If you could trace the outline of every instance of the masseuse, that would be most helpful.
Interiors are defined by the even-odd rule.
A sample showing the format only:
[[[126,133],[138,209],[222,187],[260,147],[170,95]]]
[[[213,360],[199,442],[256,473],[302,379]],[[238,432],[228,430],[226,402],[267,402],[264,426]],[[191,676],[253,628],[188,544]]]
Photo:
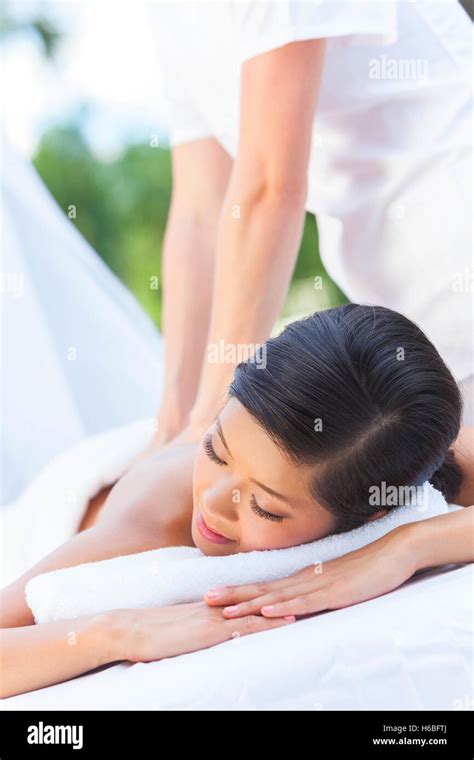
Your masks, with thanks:
[[[211,363],[208,346],[259,344],[269,336],[287,293],[297,256],[306,211],[316,213],[322,259],[329,274],[352,301],[379,304],[401,311],[420,325],[439,350],[462,387],[466,400],[466,421],[474,419],[468,390],[473,388],[470,317],[472,297],[470,250],[470,19],[456,0],[446,3],[320,0],[292,2],[160,3],[154,6],[153,29],[168,100],[173,172],[173,195],[164,244],[164,331],[166,346],[166,387],[158,417],[156,445],[168,441],[185,428],[184,437],[198,438],[220,407],[233,370],[232,352]]]

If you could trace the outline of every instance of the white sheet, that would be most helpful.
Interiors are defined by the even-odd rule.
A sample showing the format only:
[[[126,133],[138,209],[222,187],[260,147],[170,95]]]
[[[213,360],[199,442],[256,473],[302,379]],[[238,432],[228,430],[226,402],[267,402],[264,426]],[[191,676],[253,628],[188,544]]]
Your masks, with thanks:
[[[0,706],[2,710],[85,710],[230,709],[324,710],[473,709],[472,601],[473,565],[452,566],[415,577],[391,593],[349,608],[322,613],[282,628],[234,639],[209,649],[148,664],[119,663],[55,686],[3,700]]]

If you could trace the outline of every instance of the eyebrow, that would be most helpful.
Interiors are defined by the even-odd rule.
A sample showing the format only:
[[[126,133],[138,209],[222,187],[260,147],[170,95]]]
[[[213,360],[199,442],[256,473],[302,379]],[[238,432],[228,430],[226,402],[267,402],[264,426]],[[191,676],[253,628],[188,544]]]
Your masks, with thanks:
[[[271,495],[287,504],[290,508],[294,509],[293,505],[287,497],[283,495],[271,488],[263,484],[257,480],[253,478],[249,478],[249,480],[257,485]],[[232,457],[232,455],[226,441],[223,433],[221,424],[218,415],[215,420],[218,433],[225,448],[230,456]]]

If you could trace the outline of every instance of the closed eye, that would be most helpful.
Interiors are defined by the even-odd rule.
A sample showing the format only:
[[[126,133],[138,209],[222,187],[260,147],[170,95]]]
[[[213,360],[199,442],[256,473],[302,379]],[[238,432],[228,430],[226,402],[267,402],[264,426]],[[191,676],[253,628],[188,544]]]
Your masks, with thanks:
[[[207,455],[212,461],[221,466],[228,464],[218,456],[215,451],[213,447],[212,440],[212,433],[208,433],[205,437],[203,441],[203,447]]]
[[[208,458],[220,466],[225,466],[228,464],[217,455],[213,447],[212,440],[212,433],[208,433],[205,437],[202,444],[205,452]],[[261,508],[258,504],[253,493],[250,500],[252,512],[265,519],[281,522],[285,518],[281,516],[276,515]]]
[[[251,503],[251,507],[254,512],[261,517],[271,520],[275,521],[280,522],[284,519],[282,516],[276,515],[267,511],[262,509],[257,503],[254,494],[252,494],[250,499]]]

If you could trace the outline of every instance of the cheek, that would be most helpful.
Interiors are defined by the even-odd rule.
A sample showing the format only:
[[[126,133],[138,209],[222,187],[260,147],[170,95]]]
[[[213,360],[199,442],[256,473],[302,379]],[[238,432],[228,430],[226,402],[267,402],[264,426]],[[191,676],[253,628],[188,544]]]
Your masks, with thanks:
[[[295,545],[292,541],[292,535],[288,528],[288,521],[279,522],[270,520],[260,517],[254,513],[249,505],[244,501],[239,504],[239,526],[241,551],[267,550],[272,549],[282,548]]]
[[[299,544],[308,543],[327,537],[333,533],[334,519],[330,513],[323,512],[325,513],[315,513],[310,519],[306,519],[298,528],[297,535]]]
[[[268,550],[288,548],[311,542],[327,536],[331,533],[330,519],[323,516],[315,516],[311,521],[291,519],[281,522],[270,521],[253,514],[251,510],[241,504],[240,513],[240,534],[241,538],[240,551]]]

